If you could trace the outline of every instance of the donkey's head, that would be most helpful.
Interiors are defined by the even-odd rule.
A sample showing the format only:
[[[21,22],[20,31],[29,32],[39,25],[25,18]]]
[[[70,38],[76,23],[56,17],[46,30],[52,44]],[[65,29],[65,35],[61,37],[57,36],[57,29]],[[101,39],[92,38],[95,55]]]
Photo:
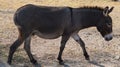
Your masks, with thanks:
[[[110,16],[109,15],[110,11],[111,13],[112,11],[114,7],[113,7],[109,9],[109,7],[105,7],[103,11],[103,16],[100,20],[100,21],[97,26],[98,31],[99,31],[106,41],[108,41],[112,39],[113,38],[112,33],[112,20]]]

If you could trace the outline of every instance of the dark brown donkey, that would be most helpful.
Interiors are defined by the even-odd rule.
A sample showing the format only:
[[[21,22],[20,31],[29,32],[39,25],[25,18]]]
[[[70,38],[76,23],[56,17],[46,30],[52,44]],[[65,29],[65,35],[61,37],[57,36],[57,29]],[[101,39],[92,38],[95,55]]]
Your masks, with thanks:
[[[105,39],[107,41],[111,40],[112,38],[112,20],[109,14],[113,9],[113,7],[109,9],[109,7],[102,8],[98,7],[83,7],[79,8],[63,7],[54,7],[38,6],[30,4],[23,6],[17,10],[14,16],[14,22],[17,27],[19,32],[19,36],[16,41],[12,44],[9,51],[8,62],[10,65],[13,57],[13,55],[14,53],[19,46],[24,42],[24,48],[28,55],[30,59],[30,60],[33,64],[37,64],[37,61],[34,59],[32,54],[31,53],[30,46],[31,36],[33,35],[37,35],[42,38],[50,39],[54,39],[59,37],[62,36],[60,50],[59,54],[57,59],[58,59],[60,64],[63,64],[62,55],[62,53],[64,49],[66,43],[71,36],[75,41],[79,43],[82,48],[83,52],[84,55],[86,60],[89,60],[89,56],[85,48],[85,45],[83,41],[79,36],[78,34],[79,30],[90,27],[96,27],[97,29]]]

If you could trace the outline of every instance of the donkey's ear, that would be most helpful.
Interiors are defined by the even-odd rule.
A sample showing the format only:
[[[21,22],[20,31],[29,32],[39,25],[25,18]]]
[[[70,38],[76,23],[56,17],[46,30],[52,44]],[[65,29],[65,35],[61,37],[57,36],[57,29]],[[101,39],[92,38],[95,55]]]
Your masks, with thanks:
[[[107,5],[104,9],[104,10],[108,10],[109,8]]]
[[[108,11],[108,15],[111,11],[112,13],[112,11],[114,7],[111,7]]]
[[[110,7],[106,6],[103,11],[103,13],[106,17],[108,14],[109,8]]]

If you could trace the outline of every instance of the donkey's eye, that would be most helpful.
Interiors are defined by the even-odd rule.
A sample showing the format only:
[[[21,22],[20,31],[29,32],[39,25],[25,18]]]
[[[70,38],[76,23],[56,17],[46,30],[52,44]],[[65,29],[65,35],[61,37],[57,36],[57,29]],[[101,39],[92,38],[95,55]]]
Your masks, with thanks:
[[[107,23],[105,24],[109,27],[111,27],[111,23]]]

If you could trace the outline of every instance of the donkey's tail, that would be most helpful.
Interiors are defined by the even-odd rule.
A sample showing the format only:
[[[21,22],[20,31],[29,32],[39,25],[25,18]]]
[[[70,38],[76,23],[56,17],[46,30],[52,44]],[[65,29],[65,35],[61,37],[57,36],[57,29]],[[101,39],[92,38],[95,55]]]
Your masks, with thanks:
[[[13,19],[15,25],[17,26],[19,34],[18,38],[21,39],[22,39],[22,28],[20,24],[20,21],[18,19],[18,14],[16,10],[16,14],[15,12]]]
[[[15,24],[18,28],[21,28],[20,23],[20,21],[18,21],[18,16],[17,11],[14,15],[13,19]]]

